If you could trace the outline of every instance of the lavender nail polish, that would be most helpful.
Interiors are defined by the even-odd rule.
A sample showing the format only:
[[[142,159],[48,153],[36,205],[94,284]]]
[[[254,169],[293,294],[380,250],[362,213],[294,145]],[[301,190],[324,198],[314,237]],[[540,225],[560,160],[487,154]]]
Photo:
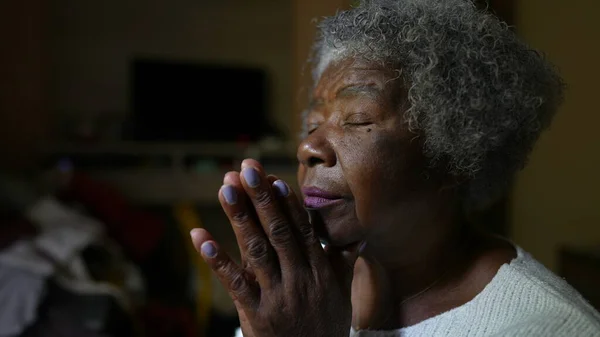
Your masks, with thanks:
[[[251,167],[246,167],[242,172],[242,174],[246,182],[251,188],[255,188],[259,186],[260,184],[260,178],[258,173],[255,169]]]
[[[237,194],[235,188],[230,185],[224,185],[222,188],[222,193],[228,205],[233,205],[237,203]]]
[[[206,256],[210,258],[214,258],[217,254],[217,250],[215,246],[215,245],[210,242],[206,242],[202,244],[201,249],[202,253]]]
[[[284,197],[288,196],[289,192],[289,190],[286,184],[281,180],[276,180],[273,184],[274,189],[278,196],[283,197]]]
[[[365,241],[361,243],[358,250],[359,254],[365,253],[364,252],[365,250],[367,245],[366,241]]]

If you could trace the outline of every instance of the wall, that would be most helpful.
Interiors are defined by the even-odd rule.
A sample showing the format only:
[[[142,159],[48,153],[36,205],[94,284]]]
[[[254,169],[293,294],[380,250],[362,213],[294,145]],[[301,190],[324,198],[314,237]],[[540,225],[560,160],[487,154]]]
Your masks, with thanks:
[[[47,55],[45,46],[46,36],[46,14],[45,1],[35,0],[30,2],[14,1],[0,1],[0,41],[2,41],[2,52],[0,52],[0,167],[4,170],[12,169],[21,170],[34,164],[36,157],[35,153],[40,139],[45,136],[48,116],[46,91],[47,87],[46,77]]]
[[[564,244],[581,245],[600,244],[600,133],[598,129],[600,122],[600,112],[598,106],[598,82],[600,78],[600,21],[596,15],[600,10],[600,2],[589,0],[556,1],[540,0],[518,1],[517,28],[524,39],[547,54],[548,58],[557,65],[569,86],[565,103],[560,110],[550,131],[544,135],[534,151],[529,165],[519,177],[515,187],[512,208],[513,239],[553,269],[557,268],[557,249]]]
[[[312,78],[310,66],[307,61],[314,41],[316,37],[316,26],[318,21],[323,17],[335,14],[337,10],[342,10],[350,7],[351,0],[293,0],[293,39],[294,43],[293,54],[293,101],[292,132],[292,136],[298,136],[301,129],[301,121],[300,116],[302,111],[307,107],[308,103],[309,88],[312,86]]]
[[[53,109],[63,113],[88,114],[127,113],[129,106],[128,62],[135,56],[156,56],[180,60],[223,62],[229,64],[266,67],[271,76],[272,93],[271,111],[275,122],[282,128],[289,128],[291,104],[291,5],[291,1],[269,0],[173,0],[169,1],[147,0],[106,0],[100,1],[54,0],[52,7],[52,43]]]

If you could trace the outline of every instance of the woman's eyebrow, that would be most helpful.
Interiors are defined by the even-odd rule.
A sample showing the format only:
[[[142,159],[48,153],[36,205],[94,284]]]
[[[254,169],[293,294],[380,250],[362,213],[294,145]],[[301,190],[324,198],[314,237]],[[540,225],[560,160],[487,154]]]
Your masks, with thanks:
[[[335,92],[335,98],[350,97],[358,95],[368,95],[372,97],[377,97],[381,95],[381,91],[379,87],[376,83],[359,83],[357,84],[352,84],[344,86],[339,89]],[[325,100],[319,97],[315,97],[310,101],[308,106],[309,110],[312,110],[324,104],[325,104]]]
[[[374,83],[361,83],[359,84],[353,84],[340,88],[335,94],[336,98],[344,97],[348,97],[358,95],[362,95],[366,94],[372,97],[377,97],[382,93],[378,86]]]
[[[308,111],[310,111],[314,110],[318,107],[323,105],[325,102],[323,99],[319,98],[314,98],[316,99],[311,99],[311,100],[308,105]]]

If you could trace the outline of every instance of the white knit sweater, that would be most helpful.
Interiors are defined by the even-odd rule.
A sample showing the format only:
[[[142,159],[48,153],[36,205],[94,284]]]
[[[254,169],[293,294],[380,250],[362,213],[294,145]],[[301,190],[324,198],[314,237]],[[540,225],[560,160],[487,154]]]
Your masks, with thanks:
[[[551,337],[555,336],[582,337],[600,337],[600,314],[589,305],[584,298],[562,279],[555,275],[517,246],[517,257],[508,264],[504,264],[484,290],[468,303],[409,327],[393,331],[350,331],[350,337],[515,337]],[[239,330],[237,336],[241,336]]]
[[[394,331],[351,331],[350,336],[355,337],[479,337],[485,336],[504,337],[530,336],[535,337],[566,336],[600,336],[600,314],[589,305],[584,298],[562,279],[555,275],[517,246],[517,257],[509,264],[504,264],[484,290],[468,303],[412,326]]]

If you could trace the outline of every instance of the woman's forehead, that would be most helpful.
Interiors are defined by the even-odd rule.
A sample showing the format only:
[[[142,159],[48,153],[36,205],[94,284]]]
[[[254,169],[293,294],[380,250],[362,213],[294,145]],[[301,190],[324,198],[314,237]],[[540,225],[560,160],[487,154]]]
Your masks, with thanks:
[[[321,75],[317,80],[313,92],[313,99],[333,99],[338,91],[347,87],[374,87],[383,91],[388,83],[390,83],[390,79],[394,79],[394,71],[379,64],[372,62],[354,59],[346,59],[339,61],[335,61],[328,64]]]

